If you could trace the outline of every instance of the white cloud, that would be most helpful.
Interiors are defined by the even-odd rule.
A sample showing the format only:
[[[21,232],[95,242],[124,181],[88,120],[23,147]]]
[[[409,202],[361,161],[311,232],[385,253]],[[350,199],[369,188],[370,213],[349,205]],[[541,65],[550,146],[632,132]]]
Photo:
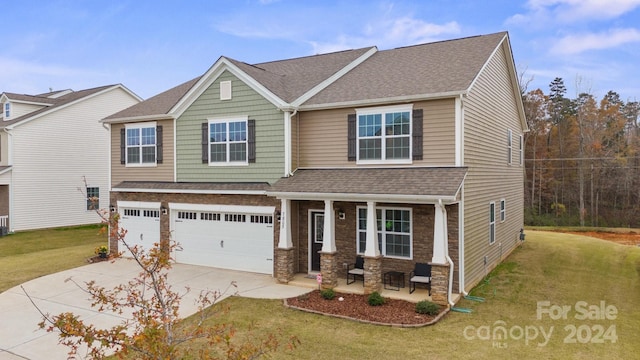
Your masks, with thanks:
[[[429,23],[422,20],[406,16],[390,20],[379,22],[375,24],[367,24],[363,26],[362,35],[356,36],[339,35],[335,40],[328,42],[319,42],[311,41],[315,54],[323,53],[375,45],[381,48],[389,48],[430,42],[453,34],[459,34],[461,31],[459,24],[453,21],[442,24]]]
[[[599,33],[593,33],[569,35],[562,38],[554,44],[550,50],[552,54],[571,55],[576,54],[591,50],[599,50],[617,47],[624,44],[636,42],[640,42],[640,33],[637,29],[630,28],[626,29],[614,29],[607,32]]]
[[[605,20],[617,18],[640,7],[640,0],[609,0],[605,1],[601,0],[529,0],[525,6],[529,11],[523,14],[516,14],[507,19],[506,24],[511,25],[547,24],[551,22],[558,23],[570,23],[588,20]]]

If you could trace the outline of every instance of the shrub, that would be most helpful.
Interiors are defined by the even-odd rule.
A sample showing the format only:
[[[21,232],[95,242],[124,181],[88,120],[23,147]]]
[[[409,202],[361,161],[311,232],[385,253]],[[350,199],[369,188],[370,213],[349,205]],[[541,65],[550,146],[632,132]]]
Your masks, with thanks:
[[[435,315],[439,313],[440,307],[439,305],[429,301],[424,300],[419,302],[418,302],[415,309],[416,313],[430,315]]]
[[[370,306],[379,306],[384,304],[385,303],[385,299],[377,292],[373,292],[368,296],[367,301]]]
[[[327,300],[331,300],[334,299],[335,295],[335,293],[333,289],[323,289],[325,290],[321,290],[320,293],[323,298]]]

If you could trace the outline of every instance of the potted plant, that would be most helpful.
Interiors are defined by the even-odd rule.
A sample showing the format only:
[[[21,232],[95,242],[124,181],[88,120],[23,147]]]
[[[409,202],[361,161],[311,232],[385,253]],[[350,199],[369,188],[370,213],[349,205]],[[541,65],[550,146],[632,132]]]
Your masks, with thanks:
[[[108,251],[108,247],[104,245],[103,245],[96,248],[95,253],[101,258],[107,258]]]

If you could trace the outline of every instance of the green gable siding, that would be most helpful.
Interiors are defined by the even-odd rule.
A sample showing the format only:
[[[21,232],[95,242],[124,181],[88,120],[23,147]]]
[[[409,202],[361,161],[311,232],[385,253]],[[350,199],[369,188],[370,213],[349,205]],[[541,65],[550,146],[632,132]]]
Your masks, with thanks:
[[[192,182],[273,182],[283,176],[284,168],[284,114],[256,92],[229,72],[225,71],[216,80],[200,97],[196,99],[182,115],[177,119],[176,144],[176,160],[177,181]],[[246,116],[250,119],[255,119],[256,125],[256,162],[245,166],[212,166],[202,163],[201,140],[201,124],[211,117]],[[232,81],[232,100],[220,100],[220,81]]]

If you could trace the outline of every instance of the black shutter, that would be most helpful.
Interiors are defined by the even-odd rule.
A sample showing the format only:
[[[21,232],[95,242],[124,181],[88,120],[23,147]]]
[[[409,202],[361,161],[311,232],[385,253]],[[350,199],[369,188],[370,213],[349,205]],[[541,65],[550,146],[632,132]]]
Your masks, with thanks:
[[[126,164],[126,141],[125,137],[126,135],[126,131],[124,127],[120,129],[120,160],[121,164]]]
[[[162,125],[158,125],[157,127],[156,125],[156,162],[159,164],[163,163],[163,129]]]
[[[255,131],[255,119],[249,119],[247,126],[247,154],[249,163],[256,163],[256,154]]]
[[[357,142],[356,135],[356,114],[348,114],[347,123],[348,121],[348,161],[356,161],[356,140]]]
[[[413,149],[412,160],[423,160],[423,109],[413,109],[413,126],[412,131],[413,145]]]
[[[202,132],[202,163],[208,163],[209,161],[209,127],[208,122],[206,122],[201,124]]]

